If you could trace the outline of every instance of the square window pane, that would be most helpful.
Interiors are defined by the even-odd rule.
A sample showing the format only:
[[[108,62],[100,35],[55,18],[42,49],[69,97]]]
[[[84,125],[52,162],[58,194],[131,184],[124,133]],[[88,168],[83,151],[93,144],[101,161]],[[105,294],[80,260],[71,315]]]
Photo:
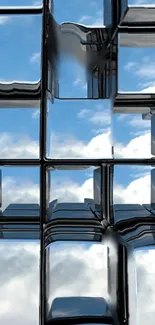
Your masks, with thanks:
[[[1,73],[0,78],[1,82],[20,81],[29,81],[31,82],[40,80],[40,64],[41,42],[42,15],[10,15],[8,16],[0,16],[0,41],[2,45],[1,47],[0,58]]]
[[[154,140],[153,134],[151,131],[151,127],[153,130],[153,123],[149,114],[143,114],[127,113],[113,113],[113,130],[114,152],[114,158],[138,158],[136,159],[144,158],[151,158],[151,154],[153,154],[154,149],[153,138]],[[126,107],[122,109],[129,109]],[[138,107],[134,108],[137,109]],[[152,127],[151,124],[152,123]]]
[[[153,198],[151,199],[151,187],[153,186],[154,182],[154,168],[149,165],[119,165],[114,167],[114,204],[118,205],[116,204],[122,205],[127,204],[127,208],[128,210],[128,205],[132,204],[135,205],[151,204],[151,201],[153,202]]]
[[[2,207],[3,215],[7,217],[28,217],[39,216],[39,205],[38,207],[40,197],[39,194],[40,185],[40,181],[39,168],[37,167],[1,167],[1,180],[2,202]]]
[[[111,141],[111,117],[110,102],[109,100],[105,101],[63,101],[55,100],[54,105],[49,103],[48,114],[48,127],[47,131],[48,145],[48,158],[111,158],[112,154],[111,149],[112,146]]]
[[[154,262],[153,264],[155,254],[154,247],[154,246],[150,247],[152,246],[147,247],[148,246],[141,248],[135,250],[134,255],[135,255],[136,273],[137,286],[136,290],[137,294],[137,324],[141,324],[143,321],[144,323],[148,321],[152,325],[154,321],[155,313],[155,308],[154,310],[155,303],[154,298],[155,300],[155,291],[153,283],[155,274]]]
[[[1,169],[0,188],[1,198],[0,223],[0,240],[38,240],[40,237],[40,227],[39,223],[40,217],[40,204],[39,200],[40,196],[39,171],[39,168],[31,167],[2,167]],[[17,222],[11,225],[11,221]],[[23,221],[27,223],[23,225]]]
[[[128,158],[150,158],[153,153],[153,134],[150,129],[153,128],[153,118],[151,122],[150,112],[153,108],[154,84],[154,77],[151,73],[154,64],[151,58],[153,54],[153,49],[151,48],[122,47],[120,45],[119,50],[119,67],[118,78],[119,82],[118,87],[118,94],[115,100],[113,110],[114,113],[113,118],[113,134],[115,142],[115,151],[114,153],[115,157]]]
[[[57,69],[57,73],[54,78],[54,94],[55,98],[60,99],[100,99],[104,99],[108,97],[108,82],[106,83],[106,69],[100,69],[99,65],[95,64],[90,68],[86,66],[87,64],[83,55],[83,53],[85,57],[85,51],[83,48],[81,51],[81,58],[75,58],[73,53],[67,54],[60,54],[59,57],[58,65]],[[97,50],[96,51],[96,55],[98,55]],[[72,42],[70,39],[70,45]],[[104,61],[103,66],[104,68]]]
[[[39,158],[39,109],[22,109],[2,108],[0,111],[1,126],[0,135],[0,159],[22,159]]]
[[[118,65],[119,69],[118,70],[118,92],[133,92],[150,93],[154,93],[154,75],[153,71],[155,63],[154,60],[154,47],[155,39],[153,40],[152,47],[148,44],[151,44],[151,39],[146,34],[143,41],[150,39],[150,43],[143,43],[142,37],[137,37],[137,41],[141,41],[141,44],[138,48],[138,44],[136,47],[136,40],[132,48],[132,44],[127,47],[126,44],[123,46],[119,46],[119,54],[118,61],[119,59]],[[131,33],[131,41],[134,39]],[[125,37],[124,35],[123,42],[124,41]],[[121,37],[120,40],[121,42]]]
[[[23,323],[39,325],[39,242],[11,241],[0,241],[0,263],[1,267],[0,278],[1,283],[0,302],[1,306],[0,311],[0,323],[6,325],[17,325],[19,321]]]
[[[102,179],[104,181],[104,175],[105,171],[103,169],[103,175],[100,167],[76,166],[64,166],[56,167],[53,171],[48,171],[48,198],[49,202],[48,217],[50,220],[63,219],[67,218],[72,219],[81,220],[79,219],[93,221],[101,218],[101,193]]]
[[[55,0],[53,3],[53,18],[55,22],[55,34],[57,38],[57,49],[58,53],[57,68],[55,72],[54,83],[54,87],[55,97],[63,99],[72,98],[82,99],[89,98],[104,98],[107,96],[106,87],[106,82],[105,82],[107,71],[105,67],[106,64],[104,59],[101,61],[104,44],[107,38],[106,32],[101,29],[103,26],[103,1],[94,2],[94,1],[83,3],[81,0],[73,3],[65,1],[65,11],[60,0]],[[52,49],[53,37],[53,27],[50,34],[52,35],[50,48]]]
[[[46,252],[49,262],[47,266],[47,298],[48,304],[47,319],[63,317],[86,316],[92,316],[111,315],[108,306],[108,283],[107,260],[107,246],[102,243],[90,243],[78,242],[72,243],[62,242],[58,242],[55,244],[51,244],[46,248]]]

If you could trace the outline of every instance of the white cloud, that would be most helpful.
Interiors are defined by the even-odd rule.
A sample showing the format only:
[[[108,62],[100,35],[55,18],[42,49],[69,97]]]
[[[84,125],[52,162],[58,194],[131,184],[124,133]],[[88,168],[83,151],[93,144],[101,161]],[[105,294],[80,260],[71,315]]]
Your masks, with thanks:
[[[10,323],[18,325],[22,323],[24,325],[29,324],[27,325],[38,324],[39,322],[39,285],[39,245],[35,243],[7,242],[1,241],[0,246],[0,262],[1,266],[0,275],[0,283],[1,287],[0,296],[0,302],[1,306],[0,311],[0,323],[6,325],[10,325]]]
[[[77,77],[73,82],[73,86],[76,87],[80,88],[81,90],[85,92],[85,97],[88,97],[86,95],[87,87],[87,83],[81,78]]]
[[[138,179],[145,176],[148,176],[150,172],[151,168],[150,166],[142,166],[138,165],[140,166],[131,166],[131,172],[130,177],[133,179]]]
[[[63,158],[111,158],[112,135],[110,129],[105,127],[104,132],[99,134],[94,137],[89,141],[81,141],[75,137],[65,134],[58,134],[60,135],[52,134],[51,137],[51,142],[50,157]],[[146,130],[142,135],[141,129],[139,135],[135,137],[124,145],[124,143],[114,142],[115,147],[114,148],[115,153],[115,157],[128,158],[149,158],[151,155],[151,139],[150,132]],[[83,112],[84,114],[88,112]]]
[[[85,23],[87,21],[91,21],[92,20],[92,16],[84,15],[79,19],[79,23]]]
[[[123,123],[122,124],[126,123],[131,129],[131,131],[128,130],[129,134],[133,136],[133,139],[137,138],[139,136],[146,136],[147,133],[150,133],[151,125],[151,120],[143,120],[141,114],[119,114],[117,118],[117,120],[120,120],[118,121]],[[151,133],[150,135],[150,142],[151,140]],[[116,122],[117,124],[117,121]]]
[[[77,182],[75,182],[72,178],[68,178],[68,180],[64,180],[62,177],[61,182],[61,187],[60,184],[56,179],[52,182],[51,189],[51,200],[56,199],[58,198],[59,202],[84,202],[84,199],[87,198],[93,198],[93,178],[89,178],[86,180],[81,184]]]
[[[98,135],[93,138],[89,141],[87,142],[81,141],[78,139],[70,135],[61,135],[57,136],[56,134],[51,135],[51,146],[50,155],[51,157],[62,158],[94,158],[102,158],[100,157],[106,158],[111,157],[111,133],[112,132],[108,131],[106,132]],[[63,139],[65,140],[60,140]]]
[[[88,15],[83,15],[81,18],[80,16],[79,23],[80,23],[90,26],[94,27],[97,26],[103,26],[103,10],[99,10],[97,11],[96,11],[95,15],[92,16]]]
[[[125,70],[127,71],[131,71],[131,69],[132,69],[136,66],[136,62],[128,62],[124,67]]]
[[[154,77],[155,65],[155,61],[153,57],[149,56],[144,56],[146,57],[140,57],[138,62],[128,62],[127,63],[124,67],[124,71],[125,70],[133,74],[138,77],[141,82],[142,90],[142,92],[154,92]],[[146,84],[149,84],[149,89],[144,89],[144,88]]]
[[[146,250],[140,250],[135,253],[136,262],[137,268],[137,307],[138,311],[137,316],[137,325],[141,325],[145,324],[149,322],[150,325],[153,325],[154,321],[155,311],[155,293],[154,280],[155,272],[154,263],[155,253],[154,249],[150,249]]]
[[[105,110],[101,105],[97,105],[94,110],[87,109],[85,108],[81,109],[77,116],[78,118],[82,118],[95,125],[99,127],[102,126],[109,127],[111,122],[111,117],[110,110],[106,108]]]
[[[32,63],[36,63],[40,62],[41,55],[40,52],[36,52],[38,53],[33,53],[31,57],[30,58],[30,62]]]
[[[32,118],[36,119],[39,118],[40,114],[40,109],[37,109],[33,112],[32,117]]]
[[[18,175],[15,177],[3,177],[3,174],[2,177],[2,209],[4,210],[9,204],[14,203],[39,203],[39,182],[37,183],[38,182],[35,183],[31,181],[31,177],[25,179],[23,173],[23,177],[19,178]]]
[[[138,129],[142,129],[144,131],[145,129],[150,130],[151,124],[152,123],[148,120],[143,120],[141,114],[138,115],[133,117],[130,116],[128,119],[128,124],[132,127]]]
[[[38,6],[42,5],[42,0],[37,0],[39,1],[34,1],[33,4],[33,6]]]
[[[74,80],[73,83],[74,86],[79,86],[77,85],[81,84],[81,80],[82,79],[78,78]]]
[[[115,148],[115,155],[116,157],[127,158],[147,158],[151,157],[151,137],[149,132],[148,132],[143,135],[138,136],[134,138],[125,145],[124,144],[116,143]]]
[[[76,296],[103,297],[108,298],[107,291],[107,257],[106,246],[103,246],[103,244],[87,244],[87,246],[81,243],[59,243],[59,245],[52,245],[51,252],[50,262],[51,266],[51,279],[49,287],[50,287],[50,294],[51,300],[57,296]]]
[[[115,185],[114,190],[114,202],[117,203],[123,203],[128,204],[126,203],[133,204],[143,204],[150,203],[150,197],[151,193],[150,191],[151,185],[151,181],[150,174],[146,174],[146,175],[141,177],[134,180],[125,187],[126,186],[119,185]]]
[[[39,146],[37,141],[33,140],[29,137],[24,135],[19,135],[7,133],[0,133],[0,155],[3,159],[12,158],[12,159],[19,158],[38,158],[39,156]]]
[[[152,85],[152,86],[145,88],[140,92],[144,93],[155,93],[155,85]]]
[[[11,17],[9,16],[0,16],[0,25],[4,25],[10,22],[11,21]]]

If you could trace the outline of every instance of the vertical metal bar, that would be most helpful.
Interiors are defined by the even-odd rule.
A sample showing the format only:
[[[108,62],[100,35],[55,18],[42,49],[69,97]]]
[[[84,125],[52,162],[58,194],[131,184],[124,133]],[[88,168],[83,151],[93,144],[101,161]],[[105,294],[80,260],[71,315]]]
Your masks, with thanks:
[[[113,212],[113,165],[108,165],[107,163],[107,219],[110,224],[113,225],[114,222],[113,217],[114,219]]]
[[[45,325],[46,309],[46,264],[44,236],[44,227],[46,215],[46,166],[44,165],[46,156],[46,125],[47,103],[47,96],[48,74],[48,68],[47,45],[47,30],[48,22],[49,4],[49,0],[44,0],[43,3],[42,31],[42,60],[41,83],[41,95],[40,118],[40,159],[41,163],[40,168],[40,240],[41,238],[40,245],[40,311],[39,309],[40,315],[40,325]]]
[[[49,0],[44,0],[43,4],[43,8],[42,29],[42,56],[41,61],[42,59],[41,65],[42,63],[41,80],[41,97],[40,118],[40,154],[41,164],[43,163],[45,158],[46,158],[46,128],[47,108],[47,98],[48,78],[48,63],[47,42],[47,30],[48,22],[49,4]]]
[[[101,168],[101,219],[107,218],[106,217],[107,212],[106,209],[107,193],[107,169],[106,165],[102,165]]]

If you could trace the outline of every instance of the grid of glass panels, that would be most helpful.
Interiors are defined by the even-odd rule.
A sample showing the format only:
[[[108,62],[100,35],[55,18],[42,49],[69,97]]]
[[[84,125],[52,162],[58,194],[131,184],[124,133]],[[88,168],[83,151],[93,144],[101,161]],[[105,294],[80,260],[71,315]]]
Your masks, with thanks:
[[[0,37],[1,41],[0,112],[1,116],[0,163],[1,168],[0,201],[1,208],[0,227],[1,251],[7,250],[7,256],[0,262],[5,266],[8,262],[8,272],[1,272],[4,283],[2,311],[0,313],[3,323],[18,324],[17,320],[44,325],[65,321],[71,324],[87,323],[126,324],[132,325],[136,320],[135,297],[136,279],[133,252],[141,247],[153,246],[155,229],[154,220],[154,158],[144,159],[154,155],[154,93],[121,93],[118,65],[122,63],[118,59],[118,46],[147,47],[155,48],[152,30],[152,16],[155,8],[142,6],[140,10],[122,0],[103,2],[88,1],[76,4],[77,8],[66,0],[63,5],[58,0],[11,2],[6,0],[0,4]],[[133,113],[146,121],[151,120],[151,149],[143,156],[142,151],[115,143],[115,125],[125,130],[124,113],[131,117]],[[127,174],[131,177],[134,190],[130,196],[131,188],[127,183]],[[137,173],[145,175],[142,182],[136,183],[135,177]],[[16,294],[18,303],[24,306],[22,310],[13,302]],[[116,185],[120,177],[124,180],[121,186]],[[13,319],[9,318],[9,310],[14,310]],[[148,44],[146,40],[146,31],[148,35]],[[74,17],[71,14],[74,6]],[[140,190],[144,187],[143,196]],[[94,12],[92,17],[88,11]],[[103,11],[105,16],[103,25]],[[120,271],[123,276],[119,277]]]

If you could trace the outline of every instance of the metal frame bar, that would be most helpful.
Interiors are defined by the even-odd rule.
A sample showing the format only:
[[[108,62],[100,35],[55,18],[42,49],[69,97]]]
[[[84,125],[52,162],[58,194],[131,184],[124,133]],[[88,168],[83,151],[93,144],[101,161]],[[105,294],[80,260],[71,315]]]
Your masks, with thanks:
[[[57,318],[47,322],[47,325],[53,325],[62,324],[60,323],[67,325],[77,324],[78,325],[82,323],[83,324],[91,324],[95,323],[102,324],[113,324],[113,322],[112,317],[108,316],[85,316],[81,317],[65,317],[65,319],[63,318]]]
[[[49,8],[49,0],[44,0],[43,5],[42,31],[42,58],[41,87],[41,95],[40,118],[40,160],[41,158],[40,165],[40,223],[40,236],[41,240],[40,245],[40,317],[39,322],[40,320],[40,325],[45,325],[46,313],[46,257],[45,250],[44,229],[44,225],[45,223],[47,210],[46,209],[46,199],[47,195],[46,190],[46,168],[44,165],[44,160],[46,156],[46,130],[47,108],[47,104],[48,74],[47,39],[47,31]]]
[[[19,6],[9,7],[11,6],[6,7],[0,6],[0,15],[33,15],[42,14],[43,12],[43,6]]]
[[[123,159],[117,158],[113,159],[48,159],[44,158],[43,160],[38,158],[39,159],[0,159],[0,166],[6,166],[4,167],[15,166],[25,166],[29,167],[33,166],[34,167],[38,167],[42,165],[46,168],[46,170],[55,168],[63,166],[61,167],[62,171],[66,165],[71,168],[67,168],[71,170],[73,166],[77,167],[78,166],[80,167],[85,166],[89,167],[94,166],[98,167],[104,165],[102,164],[112,165],[110,166],[119,165],[150,165],[154,166],[155,164],[155,159],[154,155],[151,159],[147,158],[142,159],[138,159],[132,158],[134,159],[128,158]]]

